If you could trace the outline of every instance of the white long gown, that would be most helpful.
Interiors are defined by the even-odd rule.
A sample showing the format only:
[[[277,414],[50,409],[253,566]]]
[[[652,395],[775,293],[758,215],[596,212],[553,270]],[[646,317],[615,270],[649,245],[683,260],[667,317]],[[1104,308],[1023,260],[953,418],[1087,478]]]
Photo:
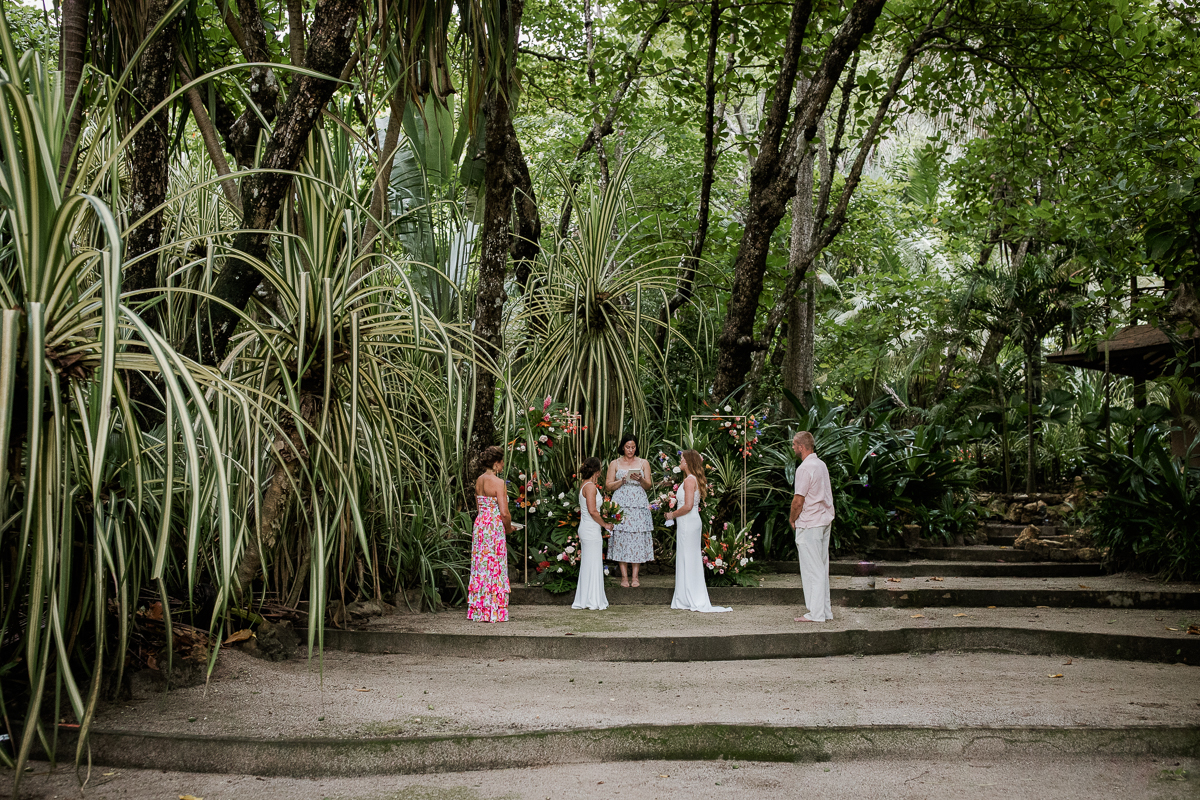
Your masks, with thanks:
[[[581,519],[578,529],[581,551],[580,571],[576,595],[571,608],[576,609],[602,610],[608,607],[604,586],[603,563],[603,530],[588,512],[586,498],[581,489],[579,496]]]
[[[676,582],[671,608],[711,613],[732,611],[732,607],[711,606],[706,586],[701,546],[702,527],[699,511],[699,497],[697,492],[692,507],[688,513],[676,518],[677,531]],[[685,486],[681,483],[676,492],[676,507],[681,507],[685,501]]]

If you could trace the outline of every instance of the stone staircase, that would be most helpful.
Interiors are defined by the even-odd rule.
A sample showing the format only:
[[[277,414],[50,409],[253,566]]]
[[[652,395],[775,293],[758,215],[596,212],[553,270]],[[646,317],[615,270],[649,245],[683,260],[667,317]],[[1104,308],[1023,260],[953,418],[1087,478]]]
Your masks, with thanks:
[[[711,588],[712,602],[734,607],[728,615],[670,611],[673,574],[645,576],[642,587],[625,589],[608,579],[609,610],[596,612],[570,610],[571,595],[553,595],[538,586],[513,586],[510,623],[491,625],[466,622],[463,610],[372,618],[347,629],[326,628],[320,671],[302,661],[269,664],[227,647],[209,687],[174,691],[169,715],[153,697],[103,711],[92,736],[92,762],[105,766],[321,777],[489,769],[644,759],[802,761],[854,758],[913,759],[948,756],[1010,759],[1055,754],[1200,758],[1200,636],[1187,633],[1200,619],[1200,585],[1164,584],[1144,575],[1104,575],[1098,563],[1038,561],[1012,545],[1023,526],[990,524],[985,544],[957,547],[878,548],[864,559],[831,561],[834,621],[822,625],[794,623],[804,601],[796,563],[767,563],[758,586]],[[282,727],[263,733],[264,706]],[[1043,526],[1042,537],[1059,537],[1059,529]]]

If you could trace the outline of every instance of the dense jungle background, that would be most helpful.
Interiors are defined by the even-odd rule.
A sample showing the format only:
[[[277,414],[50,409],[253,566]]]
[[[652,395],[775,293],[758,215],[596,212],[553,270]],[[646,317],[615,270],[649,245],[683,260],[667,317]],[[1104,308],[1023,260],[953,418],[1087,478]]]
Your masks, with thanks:
[[[835,479],[835,547],[848,554],[909,537],[960,543],[987,513],[1026,523],[1052,515],[1083,531],[1110,568],[1200,578],[1200,468],[1197,463],[1200,212],[1198,7],[1178,0],[608,0],[60,0],[42,7],[4,0],[0,60],[0,688],[6,763],[23,762],[36,742],[52,749],[58,718],[88,724],[100,698],[118,695],[130,670],[206,668],[229,635],[286,621],[306,628],[310,652],[319,652],[324,627],[393,607],[431,610],[461,602],[469,558],[476,455],[489,444],[505,444],[514,515],[530,524],[509,541],[512,576],[570,589],[579,457],[613,457],[618,436],[631,430],[667,491],[680,448],[702,449],[709,467],[709,552],[713,582],[752,581],[754,563],[795,557],[787,520],[795,430],[810,429]],[[660,567],[674,557],[669,528],[656,532]]]

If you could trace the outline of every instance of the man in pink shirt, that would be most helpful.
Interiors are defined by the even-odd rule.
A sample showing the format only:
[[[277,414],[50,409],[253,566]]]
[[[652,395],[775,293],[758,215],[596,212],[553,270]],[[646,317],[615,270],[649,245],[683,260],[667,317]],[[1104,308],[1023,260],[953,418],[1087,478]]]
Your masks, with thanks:
[[[815,442],[810,432],[800,431],[793,438],[793,450],[802,460],[795,473],[794,497],[791,506],[789,524],[794,527],[807,614],[794,619],[798,622],[823,622],[832,619],[829,582],[829,549],[831,524],[835,516],[828,467],[815,455]]]

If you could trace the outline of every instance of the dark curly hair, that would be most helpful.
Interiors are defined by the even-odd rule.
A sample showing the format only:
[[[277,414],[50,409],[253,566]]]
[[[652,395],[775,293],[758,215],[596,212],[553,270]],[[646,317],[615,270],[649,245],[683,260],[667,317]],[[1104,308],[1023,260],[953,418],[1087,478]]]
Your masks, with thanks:
[[[617,449],[618,455],[623,456],[625,455],[624,450],[626,444],[631,441],[635,443],[635,450],[634,455],[637,456],[638,452],[638,440],[636,436],[630,433],[626,433],[621,439]]]
[[[584,460],[579,469],[579,476],[582,480],[586,480],[590,478],[600,470],[602,465],[600,459],[594,455]]]
[[[495,444],[484,449],[479,457],[478,466],[480,474],[488,469],[493,467],[496,463],[504,461],[504,450]]]

